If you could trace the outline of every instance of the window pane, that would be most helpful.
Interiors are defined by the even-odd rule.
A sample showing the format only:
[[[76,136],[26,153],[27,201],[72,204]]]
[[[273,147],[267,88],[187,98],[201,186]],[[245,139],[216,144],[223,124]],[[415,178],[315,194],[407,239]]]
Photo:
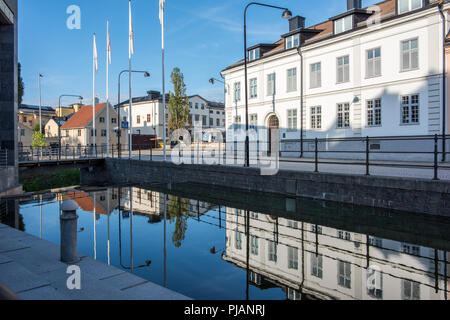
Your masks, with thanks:
[[[409,0],[399,0],[399,13],[403,13],[409,11]]]
[[[422,7],[422,0],[411,0],[411,10],[417,9]]]

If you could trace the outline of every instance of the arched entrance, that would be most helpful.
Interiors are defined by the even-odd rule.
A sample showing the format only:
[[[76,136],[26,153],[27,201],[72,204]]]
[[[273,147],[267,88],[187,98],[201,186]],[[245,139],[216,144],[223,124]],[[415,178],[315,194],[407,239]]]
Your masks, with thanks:
[[[279,128],[279,120],[277,116],[273,115],[269,118],[268,123],[268,156],[271,156],[273,143],[279,143],[279,141],[273,141],[274,139],[278,140],[279,138],[278,132]]]

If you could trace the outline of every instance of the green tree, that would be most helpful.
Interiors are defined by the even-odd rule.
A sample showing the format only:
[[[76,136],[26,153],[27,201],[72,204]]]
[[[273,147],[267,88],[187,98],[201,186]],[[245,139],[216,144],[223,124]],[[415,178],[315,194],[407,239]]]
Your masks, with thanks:
[[[168,205],[168,214],[170,222],[173,223],[175,220],[175,229],[172,236],[172,242],[176,248],[180,248],[184,239],[185,239],[185,235],[187,230],[187,221],[189,217],[188,214],[190,208],[190,204],[188,199],[184,199],[175,196],[171,196]]]
[[[24,92],[24,84],[23,79],[21,76],[21,65],[22,64],[18,63],[18,102],[19,106],[22,104]]]
[[[46,143],[45,135],[39,132],[39,128],[37,131],[35,131],[32,137],[32,146],[36,148],[37,147],[45,147],[47,146]]]
[[[171,80],[174,87],[174,92],[169,92],[170,97],[168,105],[169,121],[168,125],[169,129],[174,130],[185,128],[187,123],[191,124],[190,123],[190,110],[188,106],[188,98],[186,94],[186,86],[184,82],[184,76],[178,67],[173,69],[171,76]]]

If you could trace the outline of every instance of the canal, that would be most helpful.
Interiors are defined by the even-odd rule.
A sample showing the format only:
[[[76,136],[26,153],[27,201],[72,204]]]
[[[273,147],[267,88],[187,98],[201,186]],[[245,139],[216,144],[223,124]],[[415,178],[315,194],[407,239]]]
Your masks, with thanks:
[[[429,216],[310,200],[238,191],[225,190],[180,184],[181,185],[127,186],[103,188],[84,188],[63,192],[50,193],[0,201],[0,222],[56,244],[60,244],[60,205],[63,200],[74,200],[78,206],[78,252],[195,299],[218,300],[272,300],[331,299],[386,300],[446,300],[448,296],[448,262],[450,247],[449,218]]]

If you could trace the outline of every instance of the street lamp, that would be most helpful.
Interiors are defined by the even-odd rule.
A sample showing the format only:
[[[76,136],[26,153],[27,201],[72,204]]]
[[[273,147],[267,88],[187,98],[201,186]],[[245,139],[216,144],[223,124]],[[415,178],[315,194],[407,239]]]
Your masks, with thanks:
[[[41,78],[43,78],[43,75],[39,73],[38,75],[38,79],[39,95],[39,125],[41,135],[42,133],[42,116],[41,107],[42,109],[41,100]]]
[[[216,83],[214,82],[219,82],[223,84],[224,84],[224,105],[226,102],[226,96],[227,92],[230,92],[230,89],[229,84],[225,83],[225,81],[223,81],[213,77],[214,78],[212,78],[208,81],[213,85]]]
[[[245,80],[245,97],[246,127],[245,156],[245,167],[250,167],[249,150],[249,136],[248,132],[249,128],[248,100],[248,75],[247,66],[248,62],[247,43],[247,33],[246,28],[247,12],[248,8],[252,5],[256,5],[278,9],[283,10],[282,18],[287,19],[292,18],[292,12],[286,8],[265,4],[255,2],[251,2],[245,7],[244,14],[244,58]]]
[[[58,110],[59,113],[60,111],[60,115],[57,114],[57,120],[58,130],[59,148],[59,159],[61,159],[61,147],[62,149],[61,140],[61,126],[60,121],[63,117],[61,114],[61,99],[64,97],[75,97],[80,99],[80,103],[83,99],[83,97],[79,95],[64,94],[59,97]]]
[[[120,145],[121,133],[121,122],[120,111],[122,107],[121,108],[120,93],[120,83],[122,74],[130,72],[129,70],[124,70],[119,73],[118,80],[118,106],[117,104],[118,112],[118,128],[117,132],[118,144],[117,143],[118,149],[118,157],[121,158],[121,149]],[[131,72],[134,73],[140,73],[144,74],[145,79],[146,78],[150,77],[150,73],[146,71],[140,71],[132,70]],[[132,119],[129,119],[129,120],[131,124]]]

